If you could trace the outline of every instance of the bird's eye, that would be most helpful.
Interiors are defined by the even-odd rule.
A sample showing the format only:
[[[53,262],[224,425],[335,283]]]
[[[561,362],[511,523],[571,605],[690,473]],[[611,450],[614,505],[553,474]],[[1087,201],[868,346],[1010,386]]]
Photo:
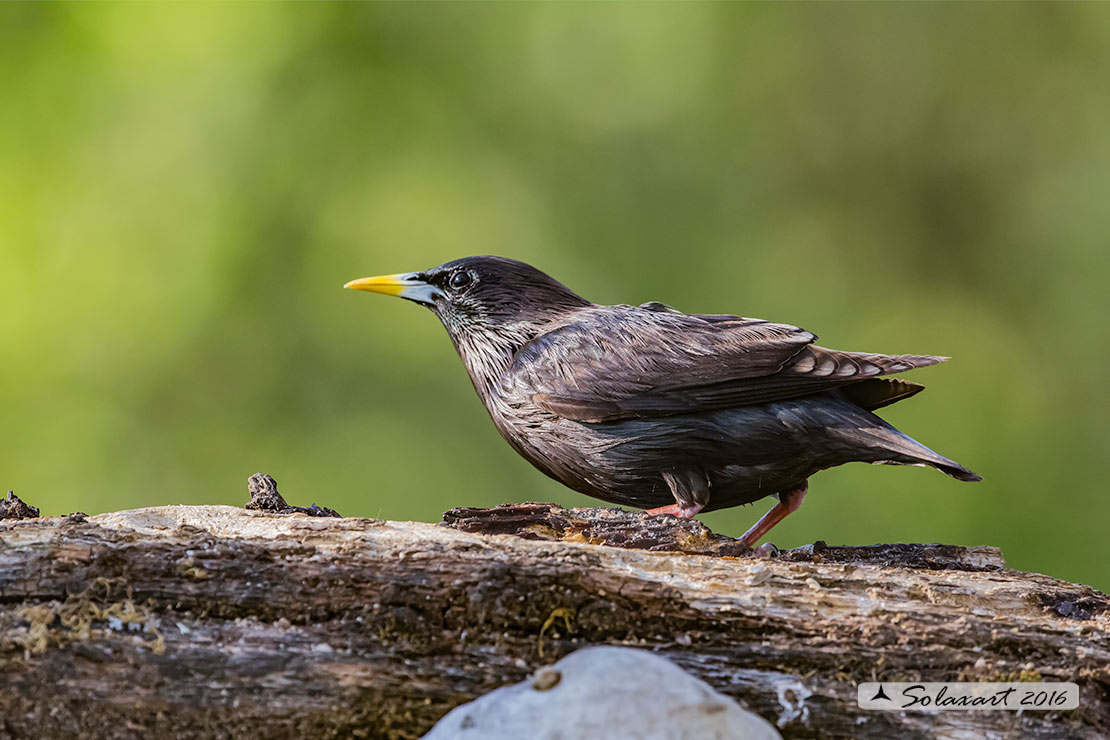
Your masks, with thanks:
[[[470,273],[465,271],[459,271],[452,275],[449,280],[449,286],[454,289],[462,289],[469,285],[473,279]]]

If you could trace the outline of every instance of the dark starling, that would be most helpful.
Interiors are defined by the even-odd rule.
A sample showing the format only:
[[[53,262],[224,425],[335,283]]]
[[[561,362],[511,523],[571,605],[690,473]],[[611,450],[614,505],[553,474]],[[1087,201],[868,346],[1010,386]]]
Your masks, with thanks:
[[[939,363],[945,357],[844,352],[814,346],[815,335],[798,327],[730,315],[686,314],[657,302],[634,305],[595,305],[535,268],[518,261],[489,256],[462,258],[425,271],[353,280],[344,287],[399,296],[431,308],[444,325],[501,437],[539,470],[574,490],[609,502],[684,517],[776,496],[779,502],[740,539],[750,547],[802,502],[811,474],[847,462],[930,466],[966,482],[981,477],[908,437],[870,412],[918,393],[924,386],[881,376]]]

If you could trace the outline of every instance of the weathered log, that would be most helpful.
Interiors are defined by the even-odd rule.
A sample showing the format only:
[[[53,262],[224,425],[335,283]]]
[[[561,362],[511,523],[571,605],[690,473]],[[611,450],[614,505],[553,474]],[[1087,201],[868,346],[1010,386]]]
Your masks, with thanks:
[[[1091,588],[1005,568],[997,549],[914,545],[838,548],[818,544],[769,559],[754,558],[695,522],[608,510],[526,506],[448,512],[451,525],[279,515],[225,507],[161,507],[94,516],[0,522],[0,738],[135,738],[420,737],[448,710],[589,644],[623,644],[655,650],[777,725],[785,737],[1105,737],[1110,735],[1110,599]],[[1070,712],[862,712],[855,705],[855,681],[874,680],[1069,680],[1080,684],[1081,708]]]

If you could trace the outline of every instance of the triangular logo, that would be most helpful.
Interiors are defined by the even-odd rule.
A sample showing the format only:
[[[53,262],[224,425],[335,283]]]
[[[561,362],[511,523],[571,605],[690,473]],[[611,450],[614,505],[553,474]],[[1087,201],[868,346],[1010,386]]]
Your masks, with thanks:
[[[881,699],[883,700],[890,701],[892,700],[886,695],[882,684],[880,684],[878,692],[870,699],[873,701]]]

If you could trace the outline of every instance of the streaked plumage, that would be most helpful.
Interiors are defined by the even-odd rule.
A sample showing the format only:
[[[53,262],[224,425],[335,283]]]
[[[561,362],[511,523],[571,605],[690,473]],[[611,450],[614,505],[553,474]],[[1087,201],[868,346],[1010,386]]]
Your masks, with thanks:
[[[469,257],[422,272],[353,281],[346,286],[402,296],[431,307],[444,324],[501,436],[539,470],[577,491],[616,504],[659,509],[682,516],[738,505],[778,494],[781,503],[743,538],[750,545],[802,502],[808,477],[820,470],[853,461],[931,466],[961,480],[979,480],[979,476],[897,431],[870,411],[919,393],[923,386],[882,376],[938,363],[947,358],[925,355],[886,355],[836,351],[814,345],[815,335],[798,327],[729,315],[685,314],[660,303],[609,306],[593,304],[530,265],[498,257]]]

